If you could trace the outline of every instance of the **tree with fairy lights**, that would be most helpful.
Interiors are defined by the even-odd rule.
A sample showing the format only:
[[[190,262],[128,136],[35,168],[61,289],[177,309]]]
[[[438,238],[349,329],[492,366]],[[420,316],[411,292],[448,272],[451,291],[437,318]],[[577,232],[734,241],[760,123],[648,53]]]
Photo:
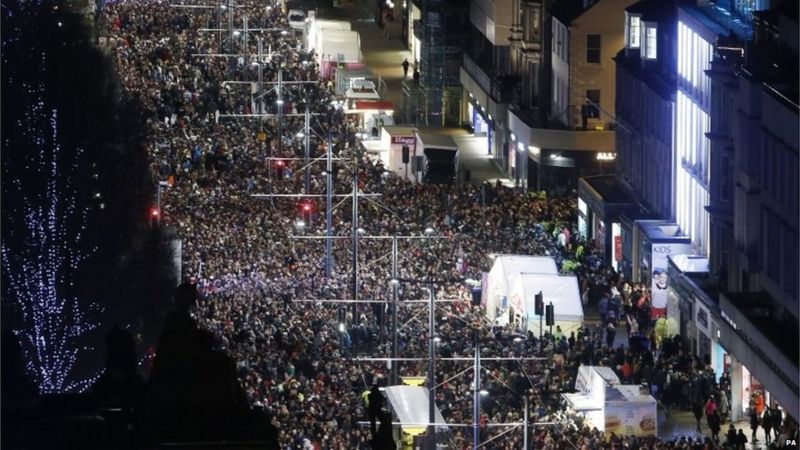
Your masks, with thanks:
[[[95,377],[75,374],[76,364],[82,352],[90,349],[85,338],[99,325],[95,320],[100,309],[97,303],[77,298],[74,279],[81,263],[91,253],[82,247],[82,234],[86,229],[90,208],[83,203],[74,185],[74,179],[79,173],[80,149],[73,150],[70,164],[64,163],[71,158],[58,144],[58,110],[46,110],[42,101],[29,106],[27,114],[17,122],[20,127],[26,127],[28,132],[24,133],[39,150],[36,154],[28,156],[24,172],[20,174],[4,173],[4,197],[11,200],[4,207],[10,227],[4,228],[2,243],[2,261],[9,306],[13,308],[19,324],[14,330],[24,351],[28,372],[42,393],[82,392],[93,383]]]
[[[80,289],[81,264],[94,252],[93,245],[86,240],[86,230],[91,217],[93,198],[85,189],[88,169],[80,146],[63,143],[60,112],[53,98],[48,62],[50,53],[42,40],[58,37],[42,31],[57,19],[41,14],[54,9],[3,3],[3,34],[2,167],[2,242],[0,246],[2,265],[2,296],[4,324],[9,324],[22,349],[28,375],[42,394],[85,391],[98,376],[92,365],[79,363],[91,346],[102,310],[98,303],[84,298]],[[31,29],[22,31],[30,23]]]

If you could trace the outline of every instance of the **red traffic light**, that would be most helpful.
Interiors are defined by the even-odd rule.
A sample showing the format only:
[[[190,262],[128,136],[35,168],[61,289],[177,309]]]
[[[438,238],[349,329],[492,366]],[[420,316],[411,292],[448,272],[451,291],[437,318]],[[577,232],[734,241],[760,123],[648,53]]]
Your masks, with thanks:
[[[159,217],[160,213],[158,207],[152,207],[150,211],[150,214],[152,218],[156,219]]]
[[[284,164],[285,163],[281,160],[280,160],[276,162],[276,166],[278,167],[282,167]]]
[[[303,209],[305,212],[309,212],[311,209],[311,205],[309,204],[305,204],[303,205]]]

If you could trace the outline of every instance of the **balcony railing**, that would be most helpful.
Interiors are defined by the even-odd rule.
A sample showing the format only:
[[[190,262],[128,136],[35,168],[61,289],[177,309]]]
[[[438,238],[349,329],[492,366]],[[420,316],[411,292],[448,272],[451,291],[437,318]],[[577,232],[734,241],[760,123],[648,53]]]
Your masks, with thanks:
[[[510,99],[510,86],[504,86],[496,80],[496,76],[494,73],[485,71],[469,54],[463,52],[463,61],[462,65],[465,71],[478,83],[480,87],[496,101],[504,103],[508,103]]]
[[[745,40],[751,39],[753,35],[753,30],[752,23],[749,23],[727,10],[711,2],[701,2],[699,6],[702,11],[716,22],[725,28],[732,30],[736,35]]]

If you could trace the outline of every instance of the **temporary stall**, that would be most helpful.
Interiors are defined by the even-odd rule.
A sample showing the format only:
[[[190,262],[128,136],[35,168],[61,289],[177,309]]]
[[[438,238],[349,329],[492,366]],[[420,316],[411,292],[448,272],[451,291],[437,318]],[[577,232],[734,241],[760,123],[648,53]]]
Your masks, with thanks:
[[[545,306],[552,303],[554,314],[554,327],[559,326],[563,333],[567,335],[571,332],[576,332],[583,324],[583,308],[576,276],[569,276],[534,274],[525,273],[517,277],[510,291],[510,297],[509,304],[518,317],[511,315],[510,319],[516,322],[522,331],[532,331],[536,336],[540,334],[540,323],[546,328],[544,320],[535,314],[535,296],[538,292],[542,293]]]
[[[509,295],[516,279],[523,273],[558,275],[558,271],[555,261],[549,256],[504,255],[497,255],[487,278],[488,282],[482,287],[487,294],[486,314],[489,319],[498,325],[507,325],[509,321],[508,308]],[[524,304],[518,306],[517,311],[522,311]]]
[[[386,170],[391,172],[403,179],[410,181],[415,181],[412,164],[416,151],[416,140],[415,136],[416,128],[401,126],[383,126],[380,130],[380,139],[381,159]],[[404,145],[409,147],[409,163],[403,163],[402,154],[402,149]]]
[[[417,155],[423,156],[422,165],[417,165],[418,171],[422,172],[422,180],[426,183],[449,184],[455,181],[456,168],[458,163],[458,145],[455,141],[452,136],[448,135],[433,133],[422,133],[416,132],[417,146]]]
[[[332,43],[341,43],[352,44],[360,49],[361,45],[359,32],[348,30],[332,30],[322,29],[316,36],[317,41],[314,44],[314,48],[318,54],[322,54],[322,49],[326,47],[331,48],[335,48],[335,46],[331,46]]]
[[[635,385],[622,385],[613,370],[607,367],[597,366],[580,366],[575,386],[577,393],[562,394],[566,401],[575,412],[582,415],[595,427],[600,431],[611,432],[617,435],[638,436],[655,436],[657,432],[657,402],[647,391],[647,387]]]
[[[318,36],[322,30],[330,30],[351,31],[351,23],[345,21],[323,20],[314,20],[307,23],[306,42],[306,50],[314,50],[317,43]]]
[[[350,63],[338,66],[335,72],[335,94],[340,97],[345,97],[346,101],[347,109],[358,109],[365,110],[368,108],[359,108],[357,103],[365,100],[374,102],[371,103],[385,103],[383,102],[377,102],[387,90],[386,82],[379,76],[375,74],[362,63]],[[389,109],[393,109],[393,104],[391,108],[372,108],[373,110],[378,109],[384,110]],[[377,134],[373,137],[378,138]]]
[[[357,32],[336,32],[338,36],[328,38],[327,33],[316,48],[317,61],[319,65],[322,78],[330,79],[334,77],[336,67],[345,65],[351,63],[358,63],[362,62],[360,43],[360,39]]]

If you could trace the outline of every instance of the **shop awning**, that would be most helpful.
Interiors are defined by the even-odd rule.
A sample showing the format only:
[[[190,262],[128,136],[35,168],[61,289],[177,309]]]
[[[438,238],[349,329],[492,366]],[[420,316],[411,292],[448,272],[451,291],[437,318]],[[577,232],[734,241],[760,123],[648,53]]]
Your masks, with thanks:
[[[642,208],[635,201],[628,190],[616,179],[614,175],[599,175],[579,178],[578,193],[579,197],[588,205],[591,210],[603,220],[616,221],[619,216],[623,214],[633,214],[638,216],[644,212]]]
[[[384,101],[354,101],[354,109],[363,110],[394,110],[394,106],[392,102]]]

